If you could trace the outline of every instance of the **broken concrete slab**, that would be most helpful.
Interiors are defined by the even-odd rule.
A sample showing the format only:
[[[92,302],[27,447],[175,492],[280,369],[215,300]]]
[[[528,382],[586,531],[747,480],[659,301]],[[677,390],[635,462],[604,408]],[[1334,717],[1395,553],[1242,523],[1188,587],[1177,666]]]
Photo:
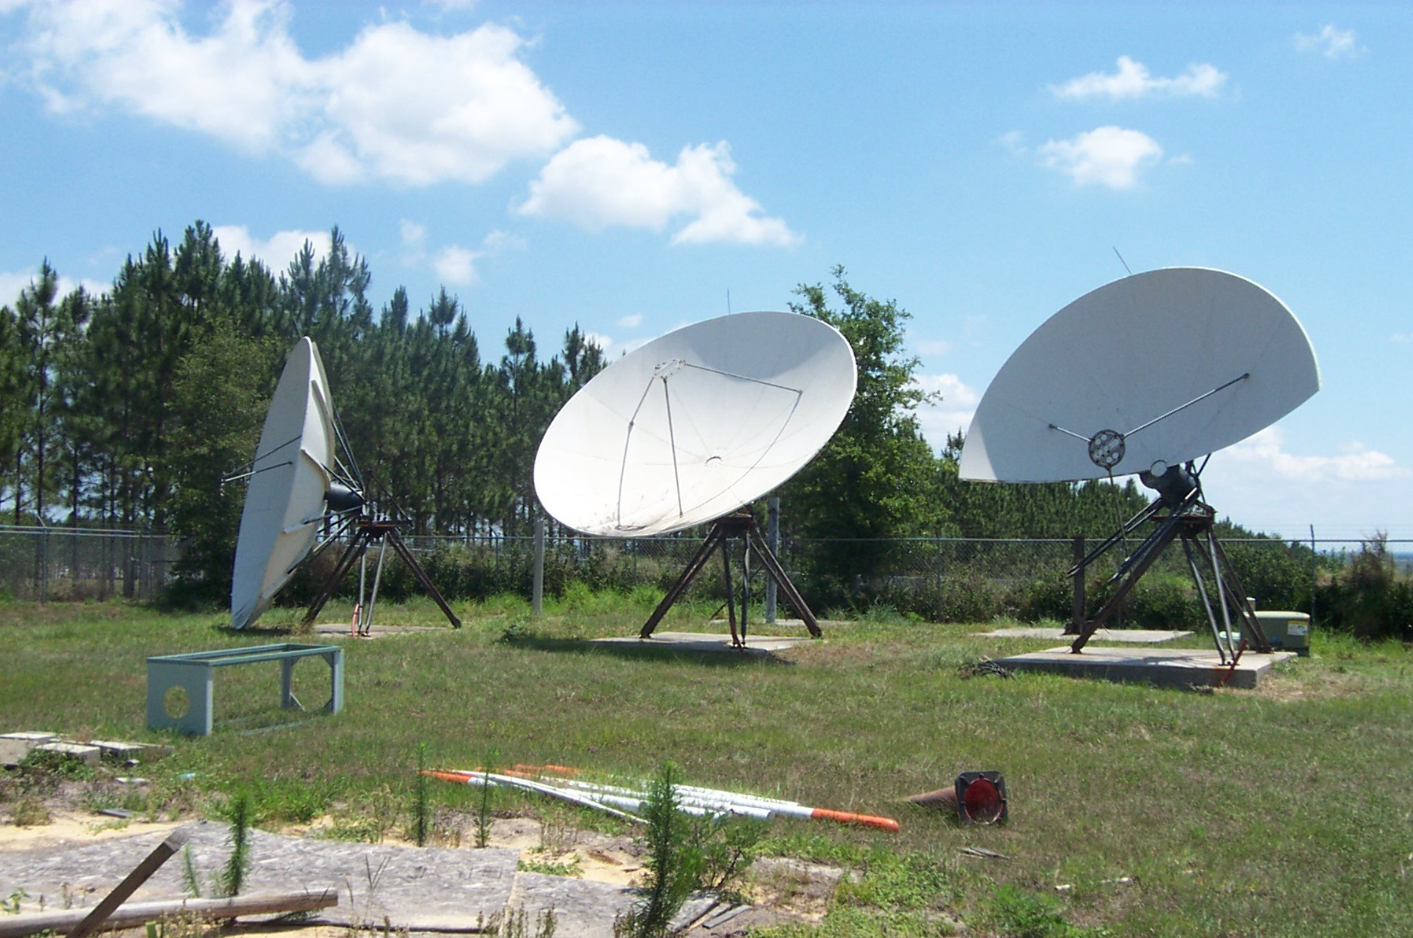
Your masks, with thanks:
[[[32,748],[40,744],[58,740],[58,734],[45,732],[14,732],[0,735],[0,765],[13,766],[22,762]]]
[[[1252,689],[1275,665],[1296,658],[1293,652],[1280,652],[1269,654],[1243,653],[1235,667],[1223,663],[1214,649],[1139,649],[1089,644],[1080,654],[1071,653],[1069,646],[1010,656],[997,660],[996,664],[1009,669],[1045,672],[1122,682],[1143,683],[1176,687],[1208,687],[1223,686]]]
[[[96,766],[100,763],[102,756],[102,750],[96,746],[59,740],[40,743],[34,747],[34,751],[55,753],[65,758],[81,762],[90,766]]]

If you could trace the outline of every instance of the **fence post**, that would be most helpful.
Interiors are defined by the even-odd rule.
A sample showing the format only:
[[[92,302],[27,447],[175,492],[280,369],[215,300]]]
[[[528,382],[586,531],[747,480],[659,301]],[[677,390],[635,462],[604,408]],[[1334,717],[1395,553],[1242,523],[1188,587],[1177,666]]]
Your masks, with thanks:
[[[40,519],[40,532],[37,570],[39,577],[38,590],[41,604],[45,604],[47,600],[47,593],[49,573],[48,568],[48,557],[49,535],[48,529]]]
[[[1073,617],[1070,634],[1082,634],[1086,617],[1085,574],[1083,563],[1085,556],[1085,539],[1083,535],[1073,538],[1073,557],[1076,570],[1073,579],[1074,598],[1073,603]]]
[[[533,535],[532,605],[533,616],[537,618],[541,616],[543,595],[544,576],[545,536],[545,525],[543,519],[537,517],[534,522]]]
[[[1316,594],[1318,583],[1318,555],[1316,545],[1315,529],[1311,523],[1310,528],[1310,535],[1312,554],[1312,575],[1311,586],[1310,627],[1315,627],[1316,599]]]
[[[767,545],[772,554],[779,560],[780,548],[779,516],[780,510],[780,498],[773,497],[768,500],[767,525]],[[777,585],[773,576],[765,576],[764,621],[768,624],[774,624],[777,616]]]

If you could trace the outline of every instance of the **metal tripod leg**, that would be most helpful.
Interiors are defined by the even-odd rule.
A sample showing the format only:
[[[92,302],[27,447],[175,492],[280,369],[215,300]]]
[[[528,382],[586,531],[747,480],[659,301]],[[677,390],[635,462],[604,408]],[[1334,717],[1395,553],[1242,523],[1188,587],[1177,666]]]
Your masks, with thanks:
[[[711,532],[651,615],[640,631],[639,637],[644,639],[649,638],[661,620],[698,574],[709,558],[712,551],[722,537],[719,526],[714,526]]]

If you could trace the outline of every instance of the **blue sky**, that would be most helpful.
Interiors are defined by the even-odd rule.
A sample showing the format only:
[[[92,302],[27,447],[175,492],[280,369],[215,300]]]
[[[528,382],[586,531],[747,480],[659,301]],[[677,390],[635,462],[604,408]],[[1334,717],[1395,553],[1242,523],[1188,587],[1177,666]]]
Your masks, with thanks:
[[[197,218],[216,227],[226,253],[256,254],[278,271],[307,237],[321,244],[334,224],[371,266],[375,307],[402,284],[420,309],[445,285],[464,305],[487,358],[498,357],[505,332],[520,315],[549,354],[576,321],[615,355],[677,326],[731,311],[784,308],[798,283],[828,282],[833,265],[844,264],[853,286],[910,311],[909,351],[921,359],[920,380],[944,399],[921,416],[932,442],[965,425],[991,378],[1013,349],[1055,310],[1125,272],[1168,266],[1212,266],[1250,277],[1283,299],[1311,334],[1325,389],[1274,427],[1213,457],[1204,477],[1208,500],[1242,524],[1292,537],[1413,536],[1413,440],[1403,406],[1413,349],[1410,194],[1413,10],[1399,3],[591,3],[94,0],[70,3],[0,0],[0,302],[10,303],[47,257],[66,281],[102,290],[158,229],[174,240]]]

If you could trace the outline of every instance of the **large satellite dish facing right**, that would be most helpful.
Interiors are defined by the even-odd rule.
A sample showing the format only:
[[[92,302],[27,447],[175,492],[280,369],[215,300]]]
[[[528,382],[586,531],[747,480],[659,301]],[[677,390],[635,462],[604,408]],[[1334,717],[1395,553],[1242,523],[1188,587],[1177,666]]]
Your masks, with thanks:
[[[1167,268],[1136,274],[1100,287],[1069,304],[1040,326],[1006,361],[986,391],[966,436],[958,471],[962,479],[1011,482],[1058,482],[1104,478],[1175,466],[1232,445],[1279,420],[1321,388],[1315,353],[1302,326],[1280,300],[1253,281],[1215,269]]]
[[[1179,540],[1222,662],[1235,662],[1249,645],[1261,653],[1272,650],[1251,603],[1215,532],[1217,511],[1205,501],[1197,462],[1266,428],[1318,392],[1321,382],[1314,351],[1302,326],[1283,303],[1263,287],[1234,274],[1204,268],[1168,268],[1131,275],[1083,295],[1043,323],[1005,362],[984,395],[964,441],[958,476],[967,480],[1015,483],[1051,483],[1103,479],[1135,473],[1157,497],[1069,570],[1075,590],[1072,652],[1078,654],[1098,627],[1120,615],[1127,596],[1172,541]],[[1085,572],[1105,553],[1122,544],[1127,553],[1108,582],[1107,599],[1093,617],[1085,610]],[[1147,527],[1149,534],[1130,551],[1127,536]]]

